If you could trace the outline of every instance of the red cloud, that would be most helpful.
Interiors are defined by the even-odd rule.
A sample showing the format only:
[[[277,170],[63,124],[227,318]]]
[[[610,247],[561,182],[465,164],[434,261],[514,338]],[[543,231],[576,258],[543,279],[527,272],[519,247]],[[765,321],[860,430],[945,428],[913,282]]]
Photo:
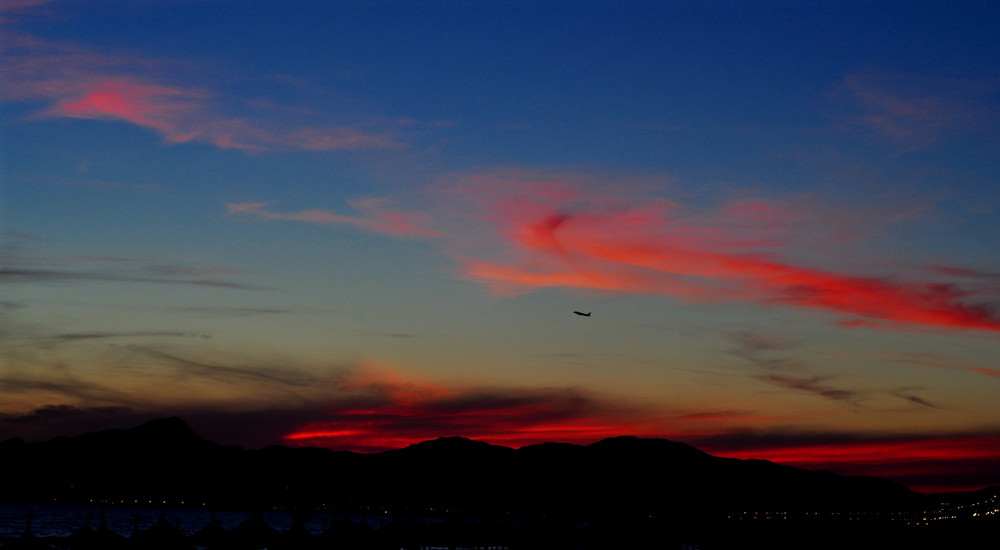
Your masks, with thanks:
[[[356,397],[348,405],[333,405],[316,421],[301,426],[283,437],[288,441],[334,448],[367,452],[392,449],[443,436],[461,436],[514,447],[551,441],[590,443],[605,437],[626,434],[642,435],[660,433],[636,412],[613,406],[573,389],[466,388],[454,389],[423,381],[402,378],[387,372],[362,369],[337,385],[339,390]]]
[[[812,436],[813,441],[796,441],[795,436],[779,437],[767,445],[750,445],[740,449],[738,443],[727,449],[713,449],[713,444],[707,443],[700,447],[709,452],[734,458],[747,459],[761,459],[808,469],[833,471],[846,475],[864,475],[890,478],[905,484],[912,489],[923,492],[963,491],[981,489],[984,483],[1000,482],[995,466],[1000,460],[1000,435],[990,433],[952,436],[923,436],[875,438],[869,440],[837,441],[834,435],[827,441],[817,441],[823,437]],[[740,436],[733,434],[728,436],[737,441]]]
[[[465,205],[451,207],[456,211],[478,211],[478,221],[492,227],[492,234],[478,241],[464,239],[454,249],[467,278],[482,282],[499,292],[519,292],[554,286],[591,290],[663,294],[701,302],[738,301],[794,306],[851,315],[845,326],[868,324],[873,326],[902,324],[1000,331],[1000,318],[990,305],[972,303],[976,294],[956,285],[926,282],[912,282],[839,273],[789,260],[800,237],[791,233],[810,233],[807,216],[767,202],[729,204],[715,212],[693,215],[676,203],[658,197],[613,196],[587,191],[583,186],[561,181],[526,181],[502,175],[497,177],[478,176],[450,191]]]
[[[975,365],[965,365],[938,359],[903,355],[883,355],[880,359],[890,362],[914,365],[953,370],[963,371],[987,376],[991,377],[1000,378],[1000,369]]]

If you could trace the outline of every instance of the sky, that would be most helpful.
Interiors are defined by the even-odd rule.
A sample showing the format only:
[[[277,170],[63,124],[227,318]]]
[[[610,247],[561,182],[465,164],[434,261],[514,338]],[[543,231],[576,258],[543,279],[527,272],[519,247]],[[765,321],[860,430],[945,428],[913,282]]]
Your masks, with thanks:
[[[991,2],[593,1],[215,1],[5,0],[0,3],[0,436],[36,441],[179,415],[208,440],[254,448],[277,443],[373,453],[443,436],[462,436],[513,447],[548,441],[588,444],[616,434],[669,438],[717,455],[894,479],[922,492],[1000,486],[1000,48],[995,47],[1000,5]]]

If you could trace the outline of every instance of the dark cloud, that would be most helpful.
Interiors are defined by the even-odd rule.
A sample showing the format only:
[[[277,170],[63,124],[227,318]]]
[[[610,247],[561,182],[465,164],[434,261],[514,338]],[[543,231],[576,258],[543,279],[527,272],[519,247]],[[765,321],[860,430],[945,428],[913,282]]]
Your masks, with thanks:
[[[787,370],[797,368],[801,362],[790,353],[801,344],[797,341],[781,336],[766,334],[751,330],[723,332],[722,336],[734,345],[727,351],[732,355],[748,361],[758,368],[766,370]]]
[[[111,340],[145,338],[188,338],[211,339],[209,334],[177,331],[91,331],[89,332],[64,333],[41,336],[30,339],[34,344],[43,348],[57,345],[98,340]]]
[[[0,301],[0,351],[5,350],[9,352],[15,349],[22,355],[46,351],[59,346],[71,344],[101,341],[111,341],[112,345],[118,340],[128,340],[141,339],[157,341],[161,339],[196,339],[205,340],[212,339],[210,334],[179,330],[121,330],[113,331],[99,330],[72,332],[53,332],[36,325],[19,319],[15,311],[26,308],[26,304],[16,302]],[[35,358],[42,364],[48,360]]]
[[[289,441],[356,451],[375,451],[389,449],[443,436],[461,436],[515,447],[548,441],[590,443],[606,437],[625,434],[640,435],[662,435],[662,425],[641,405],[622,406],[605,397],[570,387],[554,388],[511,387],[452,389],[379,383],[369,387],[369,400],[353,406],[331,406],[315,419],[286,436]]]
[[[21,284],[63,282],[94,282],[176,284],[214,287],[247,290],[273,290],[275,288],[222,279],[197,279],[141,276],[118,273],[111,271],[80,271],[11,267],[0,269],[0,283],[17,283]]]
[[[556,425],[581,421],[592,424],[597,420],[612,427],[592,439],[619,433],[622,427],[603,417],[604,413],[623,420],[623,407],[613,407],[574,388],[450,388],[353,363],[318,365],[280,359],[241,359],[231,354],[221,355],[201,346],[169,347],[156,342],[162,338],[193,337],[195,333],[158,331],[64,333],[34,336],[33,344],[0,369],[0,394],[49,404],[33,411],[17,412],[6,409],[0,436],[43,437],[82,432],[75,419],[79,417],[86,428],[109,425],[119,412],[122,424],[160,416],[182,416],[222,443],[252,446],[289,442],[282,438],[307,426],[342,426],[365,431],[381,442],[319,440],[312,443],[362,450],[389,448],[444,435],[489,436],[507,440],[532,427],[552,428]],[[150,343],[103,347],[87,362],[99,361],[100,369],[81,368],[64,358],[58,344],[149,337]],[[395,443],[385,443],[388,434]]]
[[[765,351],[784,351],[795,348],[800,344],[796,341],[782,336],[764,334],[756,331],[746,330],[740,331],[733,331],[722,334],[724,337],[740,346],[737,350],[743,349],[756,351],[760,352]]]
[[[64,401],[101,404],[99,406],[135,406],[143,404],[141,397],[115,389],[108,385],[88,380],[76,375],[62,365],[58,365],[54,368],[37,369],[42,372],[26,372],[22,369],[17,372],[0,372],[0,395],[6,395],[5,399],[28,394],[39,393]]]
[[[637,404],[630,408],[572,387],[453,387],[427,382],[385,369],[354,362],[320,365],[279,358],[243,358],[199,345],[164,345],[159,339],[198,336],[184,331],[95,331],[32,336],[32,346],[7,346],[12,361],[0,369],[0,395],[19,401],[49,404],[32,412],[1,409],[6,415],[1,436],[25,436],[19,428],[30,424],[32,437],[80,432],[74,421],[76,409],[88,410],[86,426],[91,427],[121,411],[123,422],[162,416],[182,416],[205,431],[205,435],[222,443],[255,446],[278,443],[303,443],[365,451],[393,448],[446,435],[477,437],[520,444],[556,439],[587,442],[622,433],[650,433],[652,423],[642,419],[649,413]],[[59,344],[77,343],[146,337],[150,342],[93,348],[84,369],[66,358]],[[344,439],[323,435],[299,441],[284,438],[306,430],[327,433],[349,431],[357,436]]]
[[[326,369],[321,376],[305,369],[285,365],[279,366],[256,362],[243,365],[233,365],[218,361],[196,360],[151,347],[133,346],[129,349],[155,361],[156,365],[168,367],[183,376],[232,384],[258,384],[275,391],[286,392],[304,388],[316,389],[336,383],[348,370],[344,367]]]
[[[194,306],[171,308],[175,311],[205,315],[231,317],[240,317],[264,315],[285,314],[296,313],[297,310],[289,308],[263,307]]]
[[[775,374],[766,374],[755,377],[760,381],[787,389],[814,394],[824,398],[855,406],[863,395],[862,393],[849,390],[835,388],[824,383],[830,376],[799,377]]]
[[[915,388],[900,388],[888,393],[913,404],[933,409],[941,409],[942,407],[934,404],[923,398],[912,393]]]
[[[824,375],[803,375],[798,373],[804,370],[804,361],[791,354],[801,344],[786,337],[765,334],[757,331],[745,330],[725,333],[722,335],[735,345],[728,351],[733,355],[750,362],[759,372],[753,377],[762,382],[785,389],[812,394],[854,407],[862,396],[859,392],[833,387],[825,382],[833,377]]]
[[[405,378],[390,372],[370,372],[361,366],[346,366],[318,371],[300,366],[225,363],[187,357],[157,349],[130,347],[129,351],[144,359],[142,370],[158,369],[173,373],[153,385],[168,393],[189,382],[198,387],[206,382],[228,385],[246,397],[233,402],[197,400],[165,404],[162,398],[148,400],[139,388],[136,394],[125,394],[54,369],[37,379],[25,375],[0,378],[0,387],[19,393],[44,392],[53,404],[23,413],[8,413],[0,419],[1,436],[38,437],[80,433],[96,426],[116,427],[150,418],[169,416],[185,417],[203,436],[219,443],[255,447],[278,443],[305,444],[360,451],[384,450],[442,436],[462,436],[518,445],[551,440],[595,441],[603,437],[641,431],[643,412],[637,405],[629,408],[574,388],[488,387],[450,388]],[[299,438],[286,437],[310,431],[314,436]]]
[[[165,256],[137,255],[98,255],[46,256],[38,253],[39,241],[26,238],[5,239],[0,247],[0,282],[12,284],[94,282],[165,284],[193,285],[248,290],[273,290],[273,288],[252,284],[233,278],[250,273],[230,266],[209,265],[171,260],[164,262]]]

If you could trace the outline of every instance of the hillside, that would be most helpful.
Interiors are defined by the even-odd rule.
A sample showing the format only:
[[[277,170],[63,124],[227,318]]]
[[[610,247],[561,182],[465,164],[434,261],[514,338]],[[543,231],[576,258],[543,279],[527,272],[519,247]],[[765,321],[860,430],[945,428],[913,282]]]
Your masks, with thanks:
[[[881,511],[910,509],[923,503],[921,496],[893,482],[875,478],[842,476],[767,463],[715,457],[684,444],[661,439],[614,437],[590,445],[544,444],[514,449],[461,438],[443,438],[371,455],[314,448],[267,447],[256,451],[217,445],[198,436],[179,418],[154,420],[138,427],[34,443],[11,440],[0,444],[0,458],[13,475],[0,498],[16,501],[49,501],[132,500],[245,507],[262,506],[314,506],[343,510],[419,511],[432,509],[505,516],[622,516],[659,514],[701,516],[767,509],[794,511]]]

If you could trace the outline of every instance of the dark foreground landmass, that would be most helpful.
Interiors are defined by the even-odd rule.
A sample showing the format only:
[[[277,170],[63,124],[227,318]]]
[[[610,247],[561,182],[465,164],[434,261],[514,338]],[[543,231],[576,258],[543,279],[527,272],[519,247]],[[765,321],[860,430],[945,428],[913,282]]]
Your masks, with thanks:
[[[181,420],[172,417],[124,430],[113,430],[31,444],[13,439],[0,444],[0,462],[4,476],[0,501],[31,504],[52,504],[182,506],[253,511],[280,509],[341,517],[377,514],[395,519],[380,530],[346,519],[331,523],[321,535],[294,528],[278,533],[253,526],[251,515],[243,532],[216,529],[214,543],[180,534],[166,522],[129,538],[85,546],[86,528],[82,539],[34,540],[30,535],[5,541],[4,549],[35,543],[54,548],[162,548],[418,548],[736,548],[767,546],[775,548],[900,548],[995,547],[1000,529],[996,489],[941,498],[919,494],[888,480],[803,470],[763,461],[719,458],[670,440],[617,437],[586,446],[552,443],[512,449],[460,438],[445,438],[371,455],[312,448],[267,447],[256,451],[217,445],[199,437]]]

